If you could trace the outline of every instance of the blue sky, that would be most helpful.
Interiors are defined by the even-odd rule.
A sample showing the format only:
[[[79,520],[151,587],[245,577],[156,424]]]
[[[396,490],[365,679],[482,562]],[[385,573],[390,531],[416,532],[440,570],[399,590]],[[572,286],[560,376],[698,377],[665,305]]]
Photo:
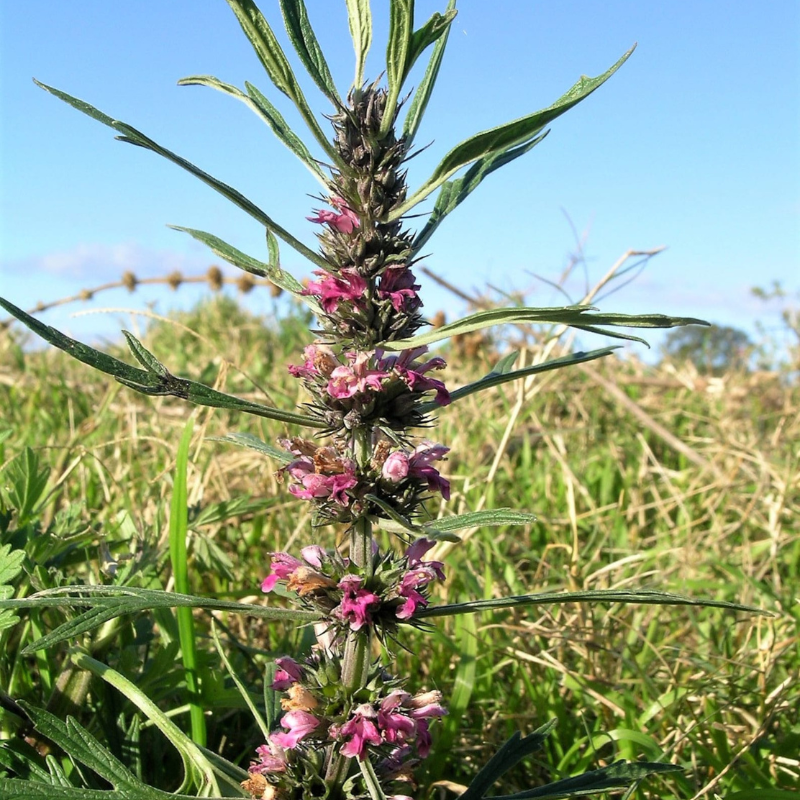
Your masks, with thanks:
[[[553,124],[547,140],[508,169],[494,174],[443,224],[428,246],[427,266],[468,291],[490,283],[504,290],[533,287],[535,305],[559,304],[562,300],[532,274],[556,279],[576,247],[572,228],[588,233],[585,248],[590,278],[598,279],[625,250],[668,246],[638,280],[602,302],[603,310],[688,314],[751,329],[756,317],[771,325],[777,310],[750,297],[749,288],[778,280],[795,293],[800,285],[800,6],[795,0],[644,3],[634,0],[540,2],[536,0],[461,0],[439,83],[417,141],[432,145],[409,165],[412,186],[424,180],[444,153],[468,135],[549,105],[582,74],[598,75],[637,41],[637,52],[605,86]],[[263,231],[258,224],[181,170],[148,152],[114,141],[112,132],[37,88],[31,78],[55,85],[140,130],[243,192],[312,246],[314,226],[306,221],[319,185],[246,107],[211,89],[175,86],[181,76],[209,73],[237,86],[251,80],[295,123],[287,100],[273,89],[224,0],[141,0],[135,3],[45,0],[37,4],[0,4],[2,98],[0,290],[23,308],[116,278],[127,268],[146,278],[174,270],[197,275],[219,259],[167,223],[208,230],[256,257],[265,257]],[[120,325],[107,315],[69,316],[82,308],[186,305],[199,294],[185,289],[174,295],[153,289],[103,294],[88,304],[50,312],[43,319],[86,339],[109,334]],[[307,0],[308,10],[341,92],[350,85],[354,65],[343,0]],[[373,0],[376,28],[367,74],[378,75],[385,44],[387,0]],[[450,295],[424,281],[427,310],[457,307]],[[309,273],[309,265],[285,245],[282,265],[299,276]],[[277,32],[283,31],[277,0],[259,4]],[[445,6],[445,0],[418,0],[417,22]],[[330,112],[327,102],[307,80],[303,85],[315,111]],[[269,311],[269,298],[250,299],[256,310]],[[578,299],[583,277],[570,287]]]

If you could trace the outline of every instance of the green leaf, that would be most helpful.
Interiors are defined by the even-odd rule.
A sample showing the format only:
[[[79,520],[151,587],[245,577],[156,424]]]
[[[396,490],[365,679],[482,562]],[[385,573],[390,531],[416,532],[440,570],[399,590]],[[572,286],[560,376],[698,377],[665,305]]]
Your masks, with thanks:
[[[480,527],[515,525],[526,525],[536,521],[536,516],[530,513],[508,508],[501,508],[467,513],[459,515],[444,517],[426,523],[422,526],[423,530],[434,530],[439,533],[450,532],[469,528]]]
[[[270,128],[278,139],[301,160],[319,182],[327,188],[324,174],[318,164],[302,141],[291,129],[277,109],[253,86],[246,82],[247,94],[231,84],[227,84],[212,76],[206,75],[197,75],[184,78],[178,81],[178,85],[186,86],[193,85],[206,86],[228,94],[244,103],[260,117]]]
[[[509,148],[528,142],[541,133],[544,127],[588,96],[613,75],[631,55],[634,48],[630,48],[609,70],[594,79],[584,76],[551,106],[494,128],[479,133],[462,142],[446,154],[429,179],[404,203],[387,216],[386,221],[394,221],[408,212],[461,168],[481,158],[505,151]]]
[[[472,394],[492,388],[502,384],[544,372],[584,363],[610,355],[619,347],[613,346],[586,352],[578,352],[552,360],[513,371],[497,372],[497,368],[479,380],[453,391],[450,395],[452,403]],[[427,413],[441,408],[434,402],[420,404],[419,409],[421,413]]]
[[[372,21],[370,5],[370,0],[346,0],[350,32],[353,41],[356,58],[355,76],[353,86],[356,91],[360,90],[364,80],[364,69],[366,60],[372,41]]]
[[[28,654],[76,637],[95,629],[107,621],[125,615],[158,609],[187,607],[201,609],[227,611],[265,619],[281,620],[298,623],[319,621],[320,617],[317,612],[256,605],[156,590],[122,586],[85,585],[59,588],[40,592],[25,598],[0,600],[0,610],[52,607],[69,608],[89,607],[88,609],[27,646],[22,652]]]
[[[266,19],[252,0],[227,0],[239,23],[271,80],[276,88],[292,100],[317,141],[329,157],[341,168],[347,170],[346,166],[321,129],[303,94],[302,90],[286,57]]]
[[[458,335],[486,328],[509,324],[561,324],[607,336],[647,343],[639,337],[598,328],[602,326],[653,328],[669,328],[689,324],[708,325],[705,321],[687,317],[672,317],[660,314],[638,315],[593,313],[595,307],[578,305],[565,307],[535,308],[516,307],[495,309],[478,312],[454,322],[407,339],[380,342],[377,346],[388,351],[400,351],[434,343]]]
[[[450,7],[444,14],[435,12],[429,20],[419,29],[412,34],[411,40],[406,62],[405,73],[403,77],[404,82],[417,60],[428,47],[448,34],[450,26],[458,13]]]
[[[24,527],[34,514],[36,505],[42,497],[46,487],[50,472],[48,467],[40,468],[38,455],[28,446],[6,466],[3,475],[3,480],[7,485],[8,499],[11,505],[17,512],[17,527]]]
[[[10,584],[22,570],[22,566],[26,557],[25,550],[12,550],[11,544],[0,545],[0,600],[10,599],[14,593],[14,589]],[[10,610],[0,610],[0,632],[17,624],[19,617]]]
[[[243,432],[235,432],[218,437],[208,437],[210,441],[214,441],[230,443],[255,450],[276,460],[283,464],[287,464],[296,459],[293,455],[284,450],[275,447],[261,440],[257,437],[251,434]]]
[[[439,192],[432,212],[423,228],[413,241],[413,253],[417,254],[427,242],[447,215],[455,209],[489,174],[528,152],[545,138],[548,131],[526,143],[480,159],[470,167],[463,177],[444,183]]]
[[[578,602],[631,603],[651,605],[679,605],[720,608],[735,611],[742,611],[769,617],[770,613],[755,607],[723,601],[707,599],[697,599],[655,590],[595,590],[597,591],[552,592],[506,597],[502,598],[428,607],[415,612],[417,618],[448,616],[535,605],[558,604]]]
[[[318,302],[312,297],[302,294],[303,286],[289,273],[280,268],[277,259],[277,243],[274,236],[270,239],[271,231],[267,230],[268,246],[272,243],[270,249],[270,263],[261,262],[244,253],[212,234],[199,230],[178,226],[170,226],[172,229],[186,233],[207,246],[217,255],[237,267],[251,274],[267,278],[277,286],[292,294],[307,305],[316,313],[321,311]]]
[[[439,71],[445,50],[451,26],[449,23],[443,30],[436,43],[423,78],[414,95],[404,121],[403,132],[407,147],[410,148],[418,130],[430,99]],[[456,0],[449,0],[445,16],[456,14],[455,10]]]
[[[724,800],[797,800],[798,796],[797,792],[793,790],[786,790],[767,788],[758,788],[739,791],[726,795]]]
[[[74,340],[55,329],[44,324],[4,299],[0,297],[0,305],[43,339],[80,361],[115,378],[119,382],[143,394],[160,396],[171,395],[198,405],[228,409],[314,428],[324,428],[325,423],[306,416],[259,404],[219,392],[199,383],[167,374],[166,376],[133,367],[115,358]],[[129,341],[134,338],[128,333]]]
[[[503,375],[509,373],[518,359],[520,351],[512,351],[512,352],[501,358],[494,366],[490,374]]]
[[[192,174],[221,194],[262,224],[271,229],[288,244],[317,266],[325,267],[327,263],[324,259],[293,236],[241,193],[210,175],[183,158],[161,146],[124,122],[115,120],[90,105],[59,90],[34,80],[37,85],[82,112],[119,132],[118,140],[139,146],[152,151],[171,161]]]
[[[608,766],[597,770],[589,771],[581,775],[557,781],[543,786],[509,795],[497,796],[492,800],[549,800],[557,798],[586,795],[618,788],[623,788],[650,775],[684,771],[680,766],[666,763],[618,761]]]
[[[387,800],[386,796],[381,788],[380,781],[377,776],[371,761],[369,759],[359,760],[358,763],[363,777],[366,788],[371,800]]]
[[[307,71],[322,92],[337,106],[342,104],[323,53],[320,47],[309,20],[307,10],[303,0],[281,0],[281,7],[286,28],[293,46]]]
[[[380,136],[385,136],[393,125],[396,107],[407,71],[408,60],[411,47],[414,19],[414,0],[390,0],[389,17],[389,34],[386,55],[386,70],[388,86],[388,94],[383,118],[381,123]]]
[[[466,791],[460,796],[459,800],[481,800],[494,783],[524,758],[542,747],[556,724],[556,720],[552,720],[524,738],[517,732],[511,736],[474,778]]]
[[[169,373],[165,366],[151,353],[143,346],[141,342],[128,331],[124,330],[122,332],[127,342],[132,353],[139,363],[143,365],[147,371],[163,377],[167,377]]]

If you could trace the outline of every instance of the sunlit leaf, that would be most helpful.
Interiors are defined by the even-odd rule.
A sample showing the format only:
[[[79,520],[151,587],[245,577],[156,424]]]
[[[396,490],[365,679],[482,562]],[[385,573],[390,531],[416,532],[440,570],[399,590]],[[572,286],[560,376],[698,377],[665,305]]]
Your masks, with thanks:
[[[371,46],[372,38],[372,22],[370,0],[346,0],[350,32],[353,42],[356,58],[355,76],[353,85],[354,89],[359,90],[364,82],[364,69],[368,52]]]

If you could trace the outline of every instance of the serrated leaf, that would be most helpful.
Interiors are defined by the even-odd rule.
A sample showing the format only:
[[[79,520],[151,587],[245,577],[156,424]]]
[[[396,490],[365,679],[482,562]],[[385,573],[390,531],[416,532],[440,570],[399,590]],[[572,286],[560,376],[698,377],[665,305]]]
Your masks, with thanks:
[[[241,193],[197,167],[190,162],[154,142],[139,131],[123,122],[115,120],[87,103],[38,81],[34,81],[37,85],[85,114],[117,131],[120,135],[118,140],[136,145],[156,153],[186,170],[221,194],[262,224],[271,229],[288,244],[317,266],[325,267],[327,263],[324,259],[293,236]]]
[[[489,174],[528,152],[545,138],[549,132],[545,132],[526,143],[480,159],[470,167],[463,177],[444,183],[439,192],[432,212],[423,228],[413,241],[412,251],[415,255],[422,249],[446,216],[465,200]]]
[[[441,533],[454,531],[477,527],[503,526],[510,525],[526,525],[536,521],[536,516],[530,513],[508,508],[501,508],[474,512],[469,512],[464,514],[438,518],[438,519],[422,524],[422,530],[433,529]]]
[[[484,766],[470,784],[467,790],[460,796],[459,800],[481,800],[494,783],[524,758],[541,748],[556,724],[556,720],[552,720],[527,736],[523,738],[519,732],[513,734]]]
[[[610,355],[619,346],[613,346],[586,352],[579,352],[517,370],[502,372],[493,371],[480,380],[451,392],[451,404],[472,394],[501,385],[508,382],[520,379],[544,372],[584,363]],[[420,413],[428,413],[436,410],[440,407],[434,402],[420,404],[419,409]]]
[[[233,602],[157,590],[120,586],[87,585],[58,588],[37,593],[25,598],[0,600],[0,610],[51,607],[71,608],[90,607],[86,611],[58,627],[43,637],[29,644],[23,652],[28,654],[78,636],[95,629],[110,619],[147,610],[185,607],[241,613],[258,618],[291,621],[298,623],[318,621],[320,617],[316,612]]]
[[[325,423],[306,416],[259,404],[219,392],[204,385],[190,380],[176,377],[169,373],[161,375],[139,369],[68,337],[56,329],[44,324],[1,297],[0,305],[43,339],[83,363],[113,377],[119,382],[143,394],[157,396],[175,396],[195,404],[243,412],[284,422],[316,428],[325,428]]]
[[[400,351],[434,343],[455,336],[487,328],[510,324],[560,324],[600,333],[605,336],[647,343],[639,337],[606,330],[604,326],[648,328],[668,328],[690,324],[709,325],[704,320],[686,317],[672,317],[660,314],[636,315],[595,313],[595,307],[577,305],[565,307],[533,308],[518,307],[494,309],[478,312],[451,323],[407,339],[380,342],[377,346],[388,351]]]
[[[48,467],[40,467],[39,458],[36,452],[29,447],[25,449],[11,460],[3,470],[2,479],[7,488],[8,500],[17,513],[17,526],[22,527],[30,520],[36,506],[45,491],[50,472]]]
[[[269,102],[265,96],[249,83],[245,83],[248,90],[248,95],[236,87],[209,75],[197,75],[184,78],[178,81],[178,85],[186,86],[193,85],[205,86],[225,93],[243,102],[261,118],[270,128],[278,139],[283,144],[299,158],[321,184],[327,188],[327,184],[323,172],[303,142],[291,129],[277,109]]]
[[[406,145],[409,149],[418,131],[436,82],[452,24],[448,24],[442,32],[436,43],[424,75],[413,97],[404,121],[403,132]],[[454,18],[456,0],[449,0],[445,16],[452,13]]]
[[[623,788],[650,775],[674,772],[682,772],[683,768],[677,765],[654,762],[632,762],[618,761],[608,766],[600,769],[589,771],[581,775],[557,781],[543,786],[509,795],[497,796],[493,800],[554,800],[558,798],[587,795],[618,788]]]
[[[342,104],[323,53],[309,20],[307,11],[303,0],[281,0],[281,7],[287,32],[292,43],[301,61],[311,77],[323,93],[337,106]]]
[[[214,441],[230,443],[255,450],[276,460],[283,464],[287,464],[296,459],[294,455],[268,444],[252,434],[241,432],[235,432],[218,437],[208,437],[210,441]]]
[[[633,47],[606,72],[594,78],[584,76],[551,106],[494,128],[479,133],[462,142],[448,152],[427,181],[402,204],[387,216],[386,221],[393,221],[400,218],[462,168],[481,158],[493,155],[530,141],[541,133],[545,126],[570,109],[593,92],[617,71],[633,52]]]
[[[0,586],[8,584],[21,572],[23,563],[25,559],[25,552],[22,550],[13,550],[10,544],[0,545]]]
[[[364,69],[366,60],[372,41],[372,22],[370,4],[370,0],[346,0],[349,26],[356,57],[355,77],[353,87],[359,91],[364,81]]]
[[[341,168],[347,170],[346,166],[321,129],[305,98],[291,66],[266,19],[252,0],[227,0],[239,23],[271,80],[276,88],[292,100],[317,141],[329,157]]]
[[[267,278],[277,286],[292,294],[307,305],[316,313],[321,311],[319,305],[313,297],[302,294],[303,287],[291,274],[281,269],[276,259],[272,258],[273,253],[277,257],[277,244],[274,240],[274,235],[270,241],[271,231],[267,231],[268,248],[271,240],[270,255],[271,263],[265,263],[251,257],[212,234],[199,230],[178,226],[170,226],[172,229],[186,233],[207,246],[216,254],[233,265],[251,274]]]
[[[742,611],[769,617],[770,613],[752,606],[708,599],[697,599],[655,590],[596,590],[594,591],[560,592],[548,592],[428,607],[415,612],[417,618],[449,616],[537,605],[572,603],[580,602],[629,603],[652,605],[679,605],[720,608],[733,611]]]

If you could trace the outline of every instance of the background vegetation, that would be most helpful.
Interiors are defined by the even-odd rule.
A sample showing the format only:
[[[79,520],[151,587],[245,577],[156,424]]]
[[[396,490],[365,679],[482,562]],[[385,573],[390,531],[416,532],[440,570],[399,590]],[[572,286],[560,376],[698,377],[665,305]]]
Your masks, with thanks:
[[[504,738],[557,717],[559,727],[538,759],[509,773],[499,790],[515,791],[623,757],[674,760],[687,772],[654,779],[636,790],[636,797],[766,797],[765,789],[795,790],[800,784],[800,523],[800,389],[790,373],[748,371],[743,361],[699,372],[689,361],[665,360],[658,368],[610,357],[592,365],[543,375],[537,381],[466,399],[444,414],[440,438],[453,448],[446,471],[454,487],[447,513],[507,506],[537,513],[534,526],[470,531],[448,556],[448,579],[434,603],[549,590],[647,587],[756,605],[772,612],[772,617],[737,615],[715,609],[567,605],[433,621],[439,634],[399,651],[400,668],[417,675],[416,685],[440,688],[450,700],[450,715],[436,731],[438,756],[423,779],[466,784]],[[197,415],[187,483],[190,508],[189,579],[192,592],[226,598],[256,597],[272,550],[289,550],[308,524],[307,509],[280,486],[274,463],[256,452],[213,441],[228,432],[248,431],[269,442],[286,433],[284,426],[164,399],[141,397],[55,351],[27,352],[16,332],[0,332],[0,543],[26,548],[27,561],[13,588],[17,594],[65,584],[112,582],[159,588],[172,587],[167,527],[177,444],[189,413]],[[21,752],[50,750],[28,727],[20,700],[76,717],[148,783],[179,784],[180,760],[137,709],[112,688],[72,667],[64,645],[25,656],[23,646],[64,620],[62,611],[44,610],[23,614],[20,625],[0,623],[0,735],[8,744],[0,772]],[[284,366],[299,359],[311,321],[294,312],[267,324],[220,296],[192,312],[152,325],[142,341],[174,371],[242,395],[279,397],[285,407],[306,399]],[[162,611],[113,622],[73,643],[130,678],[188,730],[188,702],[174,613]],[[208,747],[246,765],[261,738],[210,641],[210,615],[196,615],[203,706],[207,709]],[[256,703],[265,663],[311,644],[312,632],[214,612],[235,667],[252,681]],[[470,339],[452,343],[446,380],[453,389],[482,373],[508,343]],[[543,345],[538,334],[511,331],[529,361]],[[333,528],[320,529],[319,541],[330,543]]]

